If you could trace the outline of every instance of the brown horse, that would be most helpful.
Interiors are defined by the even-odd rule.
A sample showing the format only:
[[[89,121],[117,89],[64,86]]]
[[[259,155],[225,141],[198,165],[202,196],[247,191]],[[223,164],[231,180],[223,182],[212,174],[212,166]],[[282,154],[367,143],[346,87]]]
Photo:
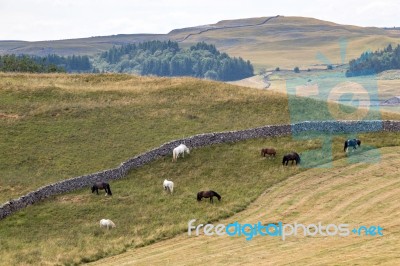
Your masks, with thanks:
[[[213,198],[214,196],[218,198],[219,201],[221,201],[221,196],[216,192],[211,190],[209,191],[201,191],[197,193],[197,201],[201,201],[203,197],[206,198],[210,198],[210,202],[213,203]]]
[[[291,161],[292,161],[292,166],[295,160],[296,164],[296,165],[300,163],[300,157],[296,152],[292,152],[288,154],[287,154],[283,157],[282,164],[283,165],[288,165],[288,162]]]
[[[266,155],[269,155],[269,157],[275,157],[276,155],[276,150],[273,148],[265,148],[261,150],[261,156],[266,157]]]
[[[103,182],[99,182],[94,184],[93,185],[91,189],[93,194],[95,190],[98,196],[99,193],[98,192],[99,189],[104,189],[106,193],[106,195],[110,195],[111,197],[112,193],[110,187],[111,186],[107,183]]]

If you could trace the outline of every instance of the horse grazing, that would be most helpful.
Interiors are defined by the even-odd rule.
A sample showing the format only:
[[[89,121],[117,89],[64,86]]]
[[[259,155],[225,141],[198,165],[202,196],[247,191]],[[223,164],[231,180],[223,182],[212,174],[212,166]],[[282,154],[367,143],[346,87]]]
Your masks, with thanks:
[[[166,190],[170,192],[172,195],[174,187],[174,183],[173,182],[166,179],[165,179],[163,183],[163,187],[165,191]]]
[[[265,148],[261,150],[261,156],[266,157],[266,155],[269,155],[270,158],[273,157],[275,158],[276,154],[276,150],[273,148]]]
[[[173,161],[176,161],[180,154],[182,154],[183,159],[184,157],[184,153],[190,154],[190,150],[189,149],[186,145],[182,144],[180,144],[180,145],[173,149]]]
[[[111,220],[107,219],[101,219],[100,222],[100,227],[107,227],[105,228],[110,229],[110,227],[113,228],[117,227],[116,226]]]
[[[216,192],[211,190],[209,191],[201,191],[197,193],[197,201],[201,201],[203,197],[204,198],[210,198],[210,202],[213,203],[213,198],[214,196],[218,198],[219,201],[221,201],[221,196]]]
[[[344,146],[344,152],[347,152],[349,147],[353,147],[353,151],[354,150],[358,148],[356,147],[361,145],[361,141],[358,139],[349,139],[345,141]]]
[[[93,194],[95,190],[97,194],[99,194],[98,191],[100,189],[104,189],[106,193],[105,196],[110,195],[111,197],[112,193],[110,187],[111,186],[107,183],[103,182],[97,182],[99,183],[95,183],[92,187],[91,189]]]
[[[288,165],[288,162],[291,161],[292,161],[292,166],[295,160],[296,164],[296,165],[300,163],[301,159],[300,161],[300,156],[295,152],[291,152],[291,153],[284,155],[283,158],[282,165]]]

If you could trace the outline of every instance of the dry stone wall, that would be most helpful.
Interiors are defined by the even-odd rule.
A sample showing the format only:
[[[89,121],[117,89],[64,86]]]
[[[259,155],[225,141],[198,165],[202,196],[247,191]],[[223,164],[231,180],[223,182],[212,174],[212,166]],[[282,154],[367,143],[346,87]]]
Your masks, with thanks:
[[[285,136],[293,134],[300,134],[304,132],[335,133],[356,133],[367,132],[390,131],[400,131],[400,121],[338,121],[304,122],[288,125],[271,125],[250,129],[235,131],[201,134],[182,139],[172,141],[164,144],[159,147],[132,158],[122,163],[116,168],[107,170],[100,172],[68,179],[59,182],[44,186],[21,197],[7,202],[0,207],[0,220],[19,210],[29,205],[54,195],[65,193],[91,186],[94,182],[119,179],[127,175],[130,170],[140,167],[162,156],[170,155],[175,147],[182,143],[190,148],[194,148],[229,142],[236,142],[249,139],[273,137]]]

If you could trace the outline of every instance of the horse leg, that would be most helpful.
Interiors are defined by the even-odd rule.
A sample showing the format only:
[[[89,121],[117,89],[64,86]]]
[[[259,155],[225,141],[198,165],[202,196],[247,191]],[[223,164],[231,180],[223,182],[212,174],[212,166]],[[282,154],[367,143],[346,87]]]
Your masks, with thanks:
[[[213,196],[210,197],[210,202],[213,203]]]

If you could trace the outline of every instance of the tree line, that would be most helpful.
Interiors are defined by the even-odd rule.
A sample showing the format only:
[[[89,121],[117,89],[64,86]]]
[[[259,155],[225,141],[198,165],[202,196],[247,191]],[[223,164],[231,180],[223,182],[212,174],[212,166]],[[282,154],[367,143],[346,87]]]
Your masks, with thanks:
[[[118,47],[114,47],[100,55],[100,62],[97,64],[102,65],[103,70],[113,72],[137,73],[143,75],[172,76],[190,76],[225,81],[242,79],[252,76],[254,70],[250,61],[246,61],[241,58],[231,57],[226,54],[218,51],[214,45],[204,43],[200,42],[187,49],[180,48],[177,42],[169,41],[149,41],[144,43],[122,45]]]
[[[29,56],[25,55],[17,55],[11,54],[13,55],[6,55],[0,56],[0,72],[18,72],[41,73],[66,72],[62,67],[58,67],[57,65],[48,63],[43,60],[39,60],[38,58],[33,58]]]
[[[390,43],[386,48],[382,50],[378,50],[374,52],[366,52],[362,53],[360,57],[349,62],[349,68],[346,72],[346,77],[365,75],[369,75],[379,73],[386,70],[395,69],[400,69],[400,45],[398,45],[394,49]]]
[[[7,55],[0,56],[0,71],[5,72],[20,72],[41,73],[64,72],[88,72],[93,70],[93,69],[88,56],[75,56],[75,55],[66,57],[60,56],[54,54],[43,57],[38,56],[18,55],[13,54]]]
[[[54,54],[51,54],[44,57],[34,56],[33,58],[36,62],[46,64],[55,65],[62,68],[67,72],[91,72],[93,69],[92,64],[91,64],[88,56],[84,55],[85,56],[74,55],[65,57]]]

